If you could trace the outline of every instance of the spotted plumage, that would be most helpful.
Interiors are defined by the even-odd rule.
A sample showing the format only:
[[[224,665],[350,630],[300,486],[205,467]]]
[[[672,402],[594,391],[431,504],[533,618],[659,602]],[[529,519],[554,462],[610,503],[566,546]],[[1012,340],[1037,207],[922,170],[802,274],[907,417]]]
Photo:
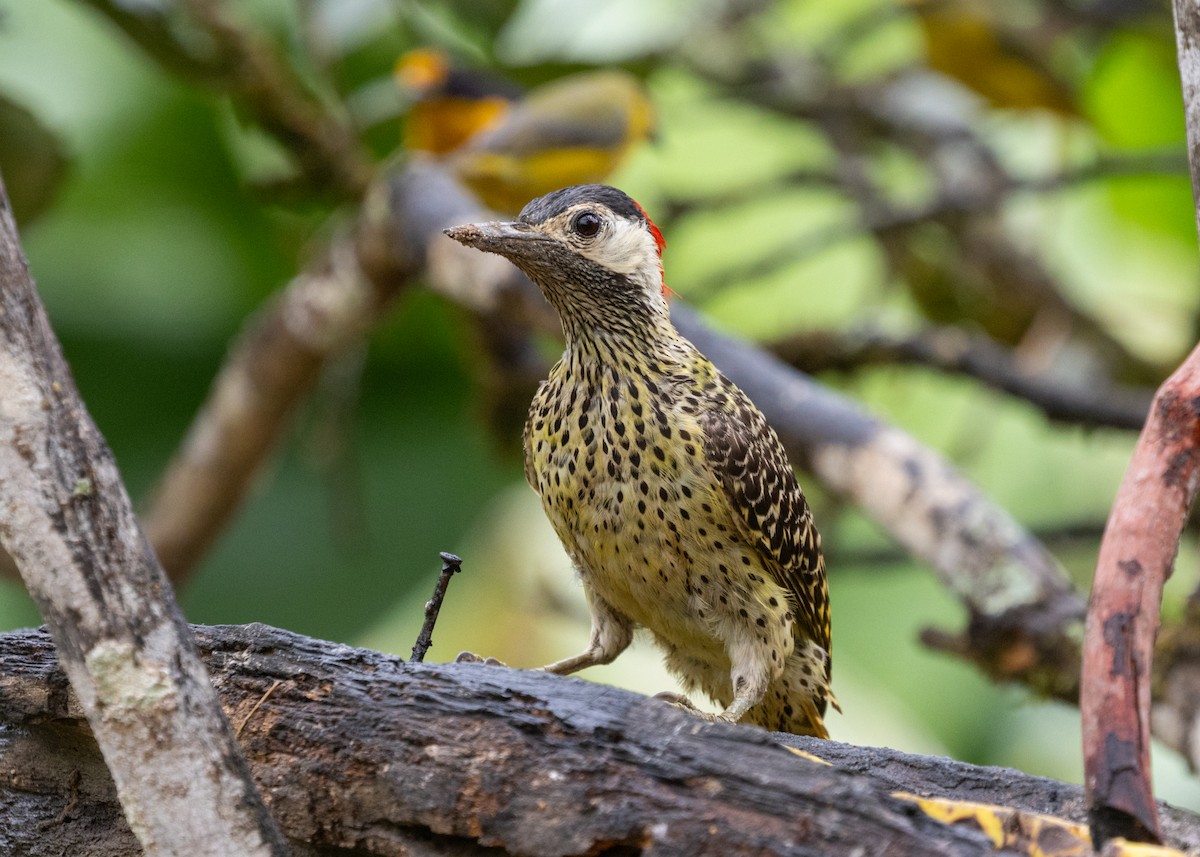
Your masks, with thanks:
[[[525,474],[579,572],[592,614],[592,636],[586,651],[546,667],[563,674],[612,660],[630,644],[635,627],[647,627],[689,692],[702,691],[726,708],[720,717],[789,732],[827,736],[823,718],[830,692],[830,613],[820,538],[803,494],[776,436],[752,402],[671,325],[663,292],[660,235],[640,207],[617,189],[580,185],[531,202],[513,224],[476,224],[447,231],[463,243],[507,256],[539,285],[562,319],[567,349],[533,399],[525,431]]]

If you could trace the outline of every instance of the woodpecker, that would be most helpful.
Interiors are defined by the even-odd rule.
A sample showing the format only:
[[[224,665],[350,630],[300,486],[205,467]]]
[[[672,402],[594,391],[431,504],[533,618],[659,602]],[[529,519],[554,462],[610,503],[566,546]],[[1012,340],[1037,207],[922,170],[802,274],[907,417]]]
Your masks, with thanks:
[[[462,244],[506,257],[534,281],[561,318],[566,350],[533,399],[524,432],[525,474],[578,571],[589,605],[592,629],[586,650],[542,668],[562,675],[612,661],[630,644],[635,627],[647,628],[665,654],[666,663],[690,694],[700,690],[725,709],[714,719],[755,724],[773,730],[828,737],[823,718],[827,703],[837,704],[830,688],[830,611],[821,541],[804,495],[779,440],[759,410],[670,322],[662,264],[663,236],[642,208],[622,191],[603,185],[578,185],[553,192],[527,204],[514,222],[475,223],[445,231]]]

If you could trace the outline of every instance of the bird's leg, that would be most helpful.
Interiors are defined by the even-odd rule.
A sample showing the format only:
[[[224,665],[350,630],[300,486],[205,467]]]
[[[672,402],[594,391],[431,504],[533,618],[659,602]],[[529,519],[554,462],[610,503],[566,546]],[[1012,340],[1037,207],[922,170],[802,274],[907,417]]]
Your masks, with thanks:
[[[738,691],[731,705],[718,715],[717,719],[732,723],[738,723],[749,709],[761,701],[765,693],[766,687],[764,683],[757,691],[750,689],[746,689],[747,685],[743,684],[743,689]],[[734,687],[738,687],[736,679]]]
[[[609,664],[631,644],[633,633],[633,624],[627,617],[621,614],[589,590],[588,597],[592,621],[592,631],[588,647],[582,653],[548,664],[541,670],[561,675],[568,675],[591,666]]]
[[[727,644],[731,665],[731,682],[734,693],[734,700],[716,719],[736,724],[754,706],[761,702],[772,679],[778,679],[782,672],[782,662],[773,671],[768,650],[764,650],[759,641],[751,636],[733,640]]]
[[[772,677],[770,662],[754,642],[746,641],[746,645],[730,645],[730,652],[733,668],[730,674],[730,680],[733,684],[733,700],[725,711],[715,716],[719,720],[724,720],[728,723],[737,723],[749,711],[761,702]]]

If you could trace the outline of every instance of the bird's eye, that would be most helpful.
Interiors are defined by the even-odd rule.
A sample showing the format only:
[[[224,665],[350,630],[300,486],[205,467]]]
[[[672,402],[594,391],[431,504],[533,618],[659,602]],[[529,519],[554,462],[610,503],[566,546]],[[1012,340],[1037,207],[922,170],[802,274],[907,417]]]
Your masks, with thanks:
[[[571,229],[580,236],[586,238],[594,237],[600,231],[601,225],[601,220],[599,216],[593,212],[589,211],[583,211],[575,216],[571,222]]]

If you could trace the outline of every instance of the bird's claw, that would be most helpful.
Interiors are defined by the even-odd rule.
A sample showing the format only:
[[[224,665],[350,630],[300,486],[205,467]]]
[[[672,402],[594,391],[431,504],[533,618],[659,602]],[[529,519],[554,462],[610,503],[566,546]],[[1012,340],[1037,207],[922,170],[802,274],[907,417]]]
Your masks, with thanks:
[[[654,694],[654,699],[661,700],[675,707],[685,711],[707,722],[735,722],[723,713],[714,713],[700,709],[685,695],[669,691]]]
[[[507,666],[503,662],[493,657],[484,657],[468,651],[462,651],[454,659],[454,663],[477,663],[492,666]]]
[[[679,693],[669,691],[666,691],[655,694],[652,698],[664,701],[672,705],[689,711],[696,712],[698,710],[688,697]]]
[[[679,693],[668,691],[664,691],[654,695],[654,699],[661,700],[675,707],[683,710],[705,719],[711,719],[715,716],[707,712],[703,711],[695,706],[687,696]]]

